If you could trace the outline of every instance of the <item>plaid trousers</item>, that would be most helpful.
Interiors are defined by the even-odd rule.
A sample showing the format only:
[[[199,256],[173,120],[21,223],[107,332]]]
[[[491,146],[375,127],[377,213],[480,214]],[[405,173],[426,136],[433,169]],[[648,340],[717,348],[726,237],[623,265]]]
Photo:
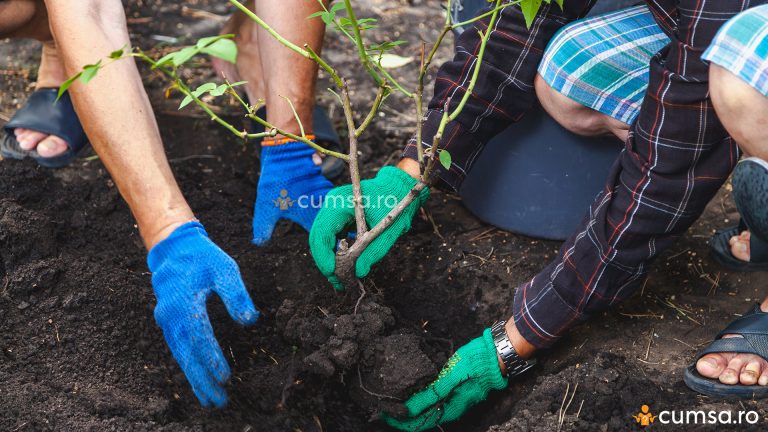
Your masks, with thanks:
[[[708,95],[708,65],[701,57],[720,27],[731,18],[749,7],[765,4],[768,0],[645,0],[657,23],[672,40],[651,59],[648,89],[639,114],[602,190],[596,197],[579,228],[563,245],[554,261],[515,291],[513,310],[516,326],[525,339],[538,348],[548,347],[558,340],[569,328],[627,298],[638,288],[655,258],[690,227],[729,175],[739,157],[739,150],[716,116]],[[454,162],[450,168],[441,172],[441,178],[454,188],[458,187],[486,142],[514,121],[520,120],[535,100],[533,81],[546,44],[562,26],[585,15],[597,0],[566,0],[562,11],[555,3],[543,4],[530,29],[525,26],[523,16],[518,7],[505,8],[493,29],[475,89],[461,115],[446,127],[441,145],[451,153]],[[465,31],[457,41],[454,59],[441,66],[426,117],[423,138],[425,148],[430,146],[446,101],[452,110],[461,100],[477,57],[480,41],[476,31]],[[410,141],[403,156],[415,158],[415,143]],[[486,18],[474,24],[483,31],[490,21]]]

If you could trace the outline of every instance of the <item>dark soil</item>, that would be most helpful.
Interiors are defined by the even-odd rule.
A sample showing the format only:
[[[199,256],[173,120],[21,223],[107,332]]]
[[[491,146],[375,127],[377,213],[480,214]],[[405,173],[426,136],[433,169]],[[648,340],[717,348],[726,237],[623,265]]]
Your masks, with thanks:
[[[450,354],[496,320],[509,315],[514,287],[535,274],[560,246],[493,229],[474,218],[454,196],[437,191],[393,252],[364,280],[366,296],[358,305],[358,292],[337,295],[315,268],[307,247],[307,234],[295,225],[281,224],[268,246],[259,249],[249,244],[251,217],[259,166],[253,145],[242,145],[193,109],[177,112],[178,96],[163,99],[164,83],[145,70],[172,166],[188,201],[214,240],[239,262],[248,289],[265,316],[254,328],[234,326],[218,299],[210,302],[213,327],[233,369],[229,406],[222,410],[200,409],[152,318],[154,300],[143,247],[129,211],[99,160],[83,160],[61,171],[40,170],[33,162],[0,161],[0,431],[73,430],[160,430],[341,431],[386,430],[375,418],[380,409],[399,410],[399,401],[430,380]],[[708,259],[706,242],[714,229],[734,221],[735,212],[726,187],[688,234],[658,261],[645,286],[630,301],[574,330],[553,350],[541,354],[539,367],[471,411],[461,422],[444,427],[448,431],[639,430],[630,416],[647,403],[653,412],[676,409],[757,410],[763,426],[768,413],[761,402],[720,402],[693,393],[682,384],[681,371],[715,332],[765,294],[766,274],[729,274]],[[227,8],[190,1],[181,6],[175,2],[127,1],[135,44],[148,49],[158,45],[158,35],[180,38],[180,43],[215,32],[220,22],[194,13],[197,8],[223,15]],[[418,39],[433,40],[440,25],[438,2],[416,2],[412,5],[370,0],[361,3],[366,15],[379,16],[382,30],[411,41],[399,54],[414,57],[419,51]],[[7,117],[23,102],[35,76],[37,46],[30,42],[1,42],[0,47],[0,117]],[[397,155],[415,116],[396,98],[362,143],[366,176]],[[343,70],[360,71],[345,45],[330,33],[325,55]],[[186,73],[193,82],[211,78],[209,65],[204,61]],[[412,64],[396,71],[408,82],[416,66]],[[354,100],[361,105],[372,95],[358,90]],[[341,124],[338,109],[331,115]]]

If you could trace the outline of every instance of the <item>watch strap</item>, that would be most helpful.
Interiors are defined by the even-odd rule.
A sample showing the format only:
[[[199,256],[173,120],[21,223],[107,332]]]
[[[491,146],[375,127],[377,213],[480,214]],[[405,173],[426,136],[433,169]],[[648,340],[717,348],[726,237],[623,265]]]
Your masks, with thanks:
[[[492,327],[491,331],[494,343],[498,354],[507,369],[507,377],[513,377],[519,375],[525,372],[536,364],[536,359],[526,360],[521,358],[517,353],[507,334],[505,329],[506,321],[497,321]]]

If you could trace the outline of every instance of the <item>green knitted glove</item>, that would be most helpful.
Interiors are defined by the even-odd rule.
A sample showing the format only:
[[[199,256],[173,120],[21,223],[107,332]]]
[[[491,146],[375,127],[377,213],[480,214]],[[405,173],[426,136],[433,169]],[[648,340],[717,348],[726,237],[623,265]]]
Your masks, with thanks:
[[[459,349],[448,361],[438,376],[437,380],[404,403],[410,415],[402,419],[397,419],[386,414],[381,417],[391,427],[404,431],[418,432],[434,428],[438,425],[458,419],[469,408],[485,399],[490,390],[500,390],[507,387],[508,379],[502,376],[498,363],[496,350],[491,334],[491,329],[487,328],[482,336],[473,340]]]
[[[331,190],[325,197],[322,208],[315,219],[310,232],[309,241],[312,255],[318,267],[338,291],[344,290],[343,286],[334,274],[335,268],[335,251],[338,234],[347,232],[347,227],[355,221],[352,185],[345,185]],[[417,180],[399,168],[388,166],[381,169],[375,178],[362,181],[361,185],[367,223],[371,228],[380,222],[409,192],[417,184]],[[384,258],[400,236],[410,229],[413,217],[429,196],[429,190],[425,188],[417,199],[406,208],[391,225],[368,246],[356,262],[356,276],[361,279],[369,273],[372,266]]]

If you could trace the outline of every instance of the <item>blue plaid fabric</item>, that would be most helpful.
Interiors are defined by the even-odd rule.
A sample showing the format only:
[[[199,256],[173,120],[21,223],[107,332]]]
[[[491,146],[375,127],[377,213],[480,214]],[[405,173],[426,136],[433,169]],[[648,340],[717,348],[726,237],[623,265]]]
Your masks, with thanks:
[[[657,24],[647,6],[643,5],[601,15],[575,22],[561,29],[549,44],[538,69],[540,75],[554,89],[577,102],[628,124],[632,123],[638,115],[648,85],[650,58],[671,41]]]
[[[741,78],[763,94],[768,96],[768,4],[749,9],[734,17],[720,29],[712,44],[703,55],[703,59],[707,60],[722,67]]]

